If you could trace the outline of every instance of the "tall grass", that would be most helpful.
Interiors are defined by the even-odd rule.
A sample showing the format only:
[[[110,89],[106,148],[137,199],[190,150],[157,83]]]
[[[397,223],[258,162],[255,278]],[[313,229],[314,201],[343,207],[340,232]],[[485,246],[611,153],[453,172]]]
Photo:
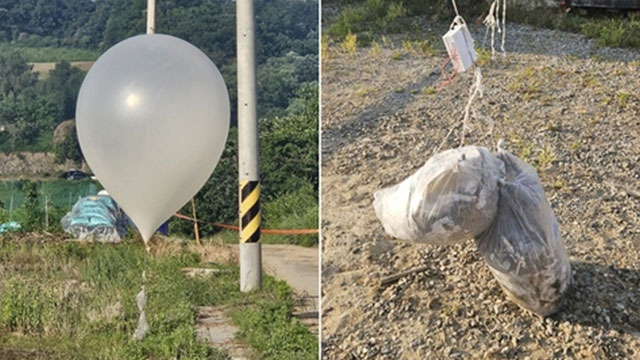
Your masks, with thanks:
[[[284,283],[265,275],[262,291],[248,294],[239,292],[238,270],[235,265],[210,264],[219,270],[207,278],[187,278],[180,269],[186,266],[199,266],[199,257],[180,245],[164,255],[147,256],[141,243],[123,243],[115,246],[100,244],[83,244],[61,241],[36,235],[26,235],[19,237],[0,237],[0,266],[3,275],[0,279],[0,359],[16,353],[30,354],[29,358],[64,359],[225,359],[224,354],[197,341],[195,335],[196,307],[226,305],[236,314],[251,314],[250,319],[261,319],[262,327],[249,328],[253,324],[235,316],[245,338],[253,336],[264,340],[248,342],[268,358],[261,344],[266,343],[279,347],[275,351],[284,359],[311,359],[317,355],[317,341],[312,334],[291,316],[292,297],[290,288]],[[135,303],[135,295],[140,290],[142,270],[147,274],[147,301],[146,309],[150,330],[144,340],[139,342],[132,339],[139,313]],[[279,309],[278,318],[271,315],[273,309]]]

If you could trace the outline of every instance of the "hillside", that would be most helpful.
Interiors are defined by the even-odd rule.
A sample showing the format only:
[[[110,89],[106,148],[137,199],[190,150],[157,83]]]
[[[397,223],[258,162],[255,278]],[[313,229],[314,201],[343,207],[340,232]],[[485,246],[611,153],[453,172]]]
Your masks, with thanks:
[[[53,135],[59,124],[75,117],[75,106],[78,92],[89,66],[100,54],[119,41],[145,32],[146,0],[58,0],[54,1],[26,0],[21,2],[0,1],[0,125],[0,152],[32,154],[23,158],[54,160],[49,165],[20,163],[1,176],[30,176],[43,173],[42,167],[58,173],[66,162],[79,164],[83,159],[74,131],[64,141],[54,144]],[[261,158],[265,227],[317,227],[318,148],[317,123],[318,51],[318,1],[288,0],[259,0],[255,2],[258,105],[262,154]],[[207,54],[220,70],[226,82],[232,104],[231,130],[223,156],[214,174],[196,197],[197,210],[204,221],[233,223],[237,221],[237,170],[235,117],[236,107],[235,2],[230,0],[211,1],[201,0],[158,1],[156,25],[157,32],[176,36],[190,42]],[[171,224],[176,233],[192,234],[194,228],[188,222],[176,221]],[[200,229],[204,237],[219,230],[204,224]],[[317,236],[310,236],[306,242],[317,242]],[[24,169],[25,173],[16,173],[15,169]],[[296,237],[286,240],[297,242]]]

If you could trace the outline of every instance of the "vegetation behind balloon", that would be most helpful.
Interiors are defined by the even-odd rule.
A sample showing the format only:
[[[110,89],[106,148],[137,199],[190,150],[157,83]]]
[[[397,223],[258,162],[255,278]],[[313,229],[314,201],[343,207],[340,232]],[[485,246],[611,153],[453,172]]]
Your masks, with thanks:
[[[142,1],[89,2],[81,0],[36,5],[36,0],[15,3],[3,14],[5,21],[0,23],[0,124],[0,151],[7,153],[54,153],[56,162],[74,161],[80,168],[82,159],[74,128],[60,141],[53,136],[55,130],[63,121],[74,118],[77,94],[86,72],[69,62],[92,60],[115,43],[140,32],[144,27],[144,18],[140,16],[147,3]],[[261,131],[261,166],[263,190],[262,196],[264,227],[317,228],[318,151],[317,146],[317,2],[279,0],[275,1],[256,1],[259,120]],[[211,222],[237,224],[237,172],[235,114],[236,103],[235,32],[235,3],[231,1],[213,2],[191,1],[163,1],[158,3],[157,28],[162,32],[183,38],[202,49],[221,70],[228,88],[232,104],[232,127],[226,149],[213,175],[195,198],[199,220]],[[37,174],[39,203],[44,204],[44,196],[51,197],[43,187],[55,188],[59,182],[53,179],[56,174]],[[170,227],[172,234],[193,237],[193,225],[183,220],[171,220]],[[317,244],[317,235],[268,238],[267,241]],[[54,70],[39,78],[32,70],[31,62],[56,62]],[[67,204],[54,201],[48,231],[55,229],[54,212],[64,213],[71,207]],[[201,236],[212,236],[221,230],[205,224],[200,226]],[[4,212],[9,211],[6,195],[0,190]],[[17,216],[28,211],[14,203]],[[190,204],[180,212],[191,215]],[[17,178],[16,174],[0,174],[4,178]],[[76,191],[69,190],[77,201]],[[33,174],[25,174],[21,177],[31,178]],[[43,185],[51,180],[53,185]]]

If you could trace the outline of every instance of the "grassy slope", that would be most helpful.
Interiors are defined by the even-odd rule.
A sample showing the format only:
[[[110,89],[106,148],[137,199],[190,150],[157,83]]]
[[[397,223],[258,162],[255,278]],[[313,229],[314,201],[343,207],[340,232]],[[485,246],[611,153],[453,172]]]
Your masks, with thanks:
[[[124,243],[117,246],[63,242],[54,238],[28,234],[0,238],[0,343],[0,358],[21,357],[56,359],[175,358],[200,359],[223,359],[224,355],[197,342],[194,332],[196,306],[228,305],[241,328],[243,337],[266,359],[315,359],[317,352],[317,339],[301,324],[290,316],[293,302],[290,287],[266,275],[262,292],[248,294],[240,293],[238,289],[238,268],[234,265],[208,264],[222,271],[207,279],[188,279],[181,273],[180,267],[198,265],[199,257],[184,246],[173,244],[155,244],[156,253],[147,259],[141,243]],[[147,271],[147,290],[148,300],[146,310],[150,325],[150,331],[144,341],[138,342],[131,339],[139,315],[135,303],[135,294],[140,290],[142,269]]]
[[[534,26],[578,33],[596,40],[601,46],[615,47],[640,48],[640,11],[626,13],[601,10],[595,10],[585,14],[582,10],[574,9],[568,13],[562,8],[552,8],[524,9],[510,6],[507,10],[507,20],[526,24]],[[364,1],[355,1],[341,8],[335,17],[330,20],[328,26],[323,26],[323,31],[335,41],[342,41],[351,33],[358,34],[360,44],[368,44],[368,39],[384,33],[397,33],[401,32],[416,33],[422,33],[420,23],[402,3],[410,3],[410,1],[386,2],[379,0],[368,0]],[[487,10],[489,4],[472,7],[463,11],[463,15],[469,19],[477,17]],[[418,13],[413,15],[424,15],[432,18],[449,19],[442,8],[437,8],[442,12],[430,13]],[[422,9],[427,9],[438,1],[432,0],[426,2]]]

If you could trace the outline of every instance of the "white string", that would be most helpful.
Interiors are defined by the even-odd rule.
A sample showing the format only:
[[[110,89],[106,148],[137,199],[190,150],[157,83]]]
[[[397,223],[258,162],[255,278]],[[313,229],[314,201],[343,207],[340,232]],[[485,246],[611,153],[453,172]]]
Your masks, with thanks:
[[[460,16],[459,14],[455,0],[452,0],[452,5],[453,3],[454,10],[456,14],[456,16]]]
[[[506,57],[505,45],[506,31],[506,0],[502,0],[502,17],[500,20],[500,0],[494,0],[491,6],[488,14],[485,18],[483,22],[487,28],[485,35],[485,42],[489,29],[491,30],[491,41],[492,59],[496,58],[495,57],[495,31],[497,27],[498,33],[502,34],[501,50],[503,54],[503,57]]]
[[[482,83],[482,74],[480,68],[476,67],[474,72],[475,78],[475,82],[472,86],[469,91],[470,95],[468,102],[465,108],[465,112],[464,117],[462,124],[461,136],[461,140],[460,147],[464,146],[465,133],[467,128],[467,125],[469,118],[471,106],[473,102],[477,96],[482,97],[484,89]]]
[[[502,33],[502,39],[501,48],[503,55],[503,57],[506,57],[505,45],[506,29],[506,9],[507,3],[506,5],[506,0],[503,0],[503,7],[502,24],[503,28]]]
[[[482,22],[487,26],[487,32],[490,28],[491,32],[491,41],[492,59],[496,58],[495,57],[495,33],[496,23],[500,24],[499,23],[499,19],[497,19],[496,12],[497,8],[499,8],[499,0],[494,0],[491,6],[488,14]],[[486,39],[486,32],[485,37]]]

